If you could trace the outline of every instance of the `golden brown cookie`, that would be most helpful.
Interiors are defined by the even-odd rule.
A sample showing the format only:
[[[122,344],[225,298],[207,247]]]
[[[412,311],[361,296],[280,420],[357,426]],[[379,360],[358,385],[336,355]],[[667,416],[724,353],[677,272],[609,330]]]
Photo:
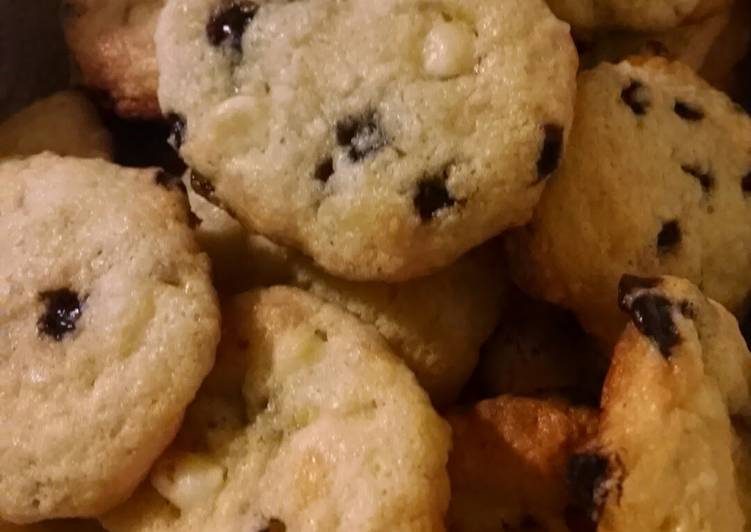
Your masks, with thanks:
[[[738,437],[731,423],[732,417],[748,420],[751,409],[748,386],[751,379],[751,357],[733,316],[717,303],[707,298],[689,282],[672,277],[642,278],[625,276],[620,283],[620,302],[631,321],[617,344],[603,393],[599,434],[588,452],[572,457],[569,468],[569,476],[576,499],[599,523],[600,532],[619,532],[669,530],[741,532],[744,527],[740,488],[738,467],[744,467],[742,455],[737,449]]]

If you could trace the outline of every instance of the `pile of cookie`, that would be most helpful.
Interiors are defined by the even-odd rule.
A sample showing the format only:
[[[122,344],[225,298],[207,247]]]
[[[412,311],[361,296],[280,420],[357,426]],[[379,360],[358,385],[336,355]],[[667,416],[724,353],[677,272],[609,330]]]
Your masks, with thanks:
[[[751,530],[751,356],[743,333],[751,340],[751,6],[749,0],[302,0],[291,2],[236,0],[65,0],[61,20],[75,68],[73,88],[36,102],[0,124],[0,405],[0,531],[213,532],[374,531],[725,532]]]

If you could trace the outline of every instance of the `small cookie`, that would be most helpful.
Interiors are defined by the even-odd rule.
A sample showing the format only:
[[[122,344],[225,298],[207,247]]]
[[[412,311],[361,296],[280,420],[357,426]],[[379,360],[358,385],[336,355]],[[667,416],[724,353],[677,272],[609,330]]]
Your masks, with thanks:
[[[335,307],[297,289],[278,287],[239,295],[224,308],[222,339],[216,365],[187,414],[185,423],[174,445],[158,463],[133,500],[102,519],[111,532],[220,530],[225,531],[297,530],[320,531],[441,530],[450,492],[446,468],[450,438],[448,426],[433,410],[425,394],[375,330]]]
[[[731,10],[724,10],[718,14],[696,23],[660,32],[647,33],[630,31],[599,31],[584,39],[583,45],[577,40],[577,46],[581,51],[580,60],[583,68],[592,68],[603,62],[617,63],[634,55],[655,55],[684,63],[697,72],[705,66],[708,55],[731,23]]]
[[[545,191],[531,224],[509,238],[509,260],[512,274],[528,293],[574,310],[585,329],[613,342],[626,321],[615,304],[619,279],[624,272],[648,276],[668,273],[689,279],[730,310],[737,313],[751,288],[751,145],[751,118],[721,93],[713,89],[683,65],[656,58],[639,63],[604,64],[580,75],[576,118],[567,155]]]
[[[161,116],[157,97],[158,75],[154,39],[154,34],[158,17],[165,0],[64,0],[63,23],[67,42],[72,55],[80,70],[83,86],[105,93],[116,112],[124,117],[137,118],[156,118]]]
[[[12,156],[27,156],[49,151],[65,156],[85,157],[111,159],[113,154],[112,141],[109,133],[102,124],[96,109],[90,101],[77,91],[63,91],[36,102],[18,112],[0,124],[0,159]]]
[[[482,397],[494,397],[506,394],[524,396],[557,395],[588,404],[598,404],[602,384],[609,360],[595,340],[587,335],[570,312],[550,304],[530,299],[519,293],[514,293],[508,300],[498,326],[491,339],[483,349],[474,378],[477,391]]]
[[[427,4],[417,0],[268,2],[205,0],[169,0],[157,28],[160,104],[175,122],[174,142],[189,165],[207,178],[205,190],[225,204],[249,230],[303,251],[332,274],[354,280],[405,281],[447,266],[465,252],[510,227],[525,224],[563,150],[572,116],[577,58],[567,25],[554,18],[542,0],[454,0]]]
[[[568,468],[571,485],[578,501],[599,521],[598,531],[606,532],[668,530],[741,532],[745,521],[740,505],[733,457],[736,437],[731,424],[731,417],[749,418],[749,380],[751,376],[751,357],[732,315],[685,280],[670,277],[646,278],[624,276],[620,284],[620,304],[632,319],[618,342],[603,394],[599,435],[590,452],[573,457]]]
[[[219,332],[219,317],[206,257],[200,253],[189,226],[185,198],[156,170],[127,170],[100,160],[64,158],[47,154],[0,163],[0,249],[4,250],[0,269],[0,416],[5,422],[0,437],[0,519],[19,524],[60,517],[95,516],[127,498],[177,431],[184,410],[212,365]]]
[[[587,443],[597,431],[597,412],[591,409],[570,407],[565,402],[503,396],[475,404],[469,411],[450,414],[448,418],[453,430],[453,447],[449,463],[452,492],[452,498],[447,521],[449,529],[455,532],[492,532],[537,526],[552,532],[568,532],[565,524],[565,511],[569,502],[565,475],[568,460],[577,448]]]
[[[491,334],[498,321],[501,303],[509,284],[501,259],[502,251],[498,241],[492,241],[465,255],[452,265],[429,276],[397,284],[347,281],[330,276],[301,254],[274,244],[263,237],[250,235],[228,214],[189,189],[190,206],[200,220],[196,228],[197,239],[212,260],[215,283],[226,292],[276,284],[293,285],[306,290],[329,302],[339,305],[375,327],[414,373],[436,405],[446,405],[456,398],[476,365],[481,346]]]
[[[734,0],[649,0],[645,1],[623,0],[547,0],[550,7],[557,16],[579,29],[614,29],[618,28],[642,31],[654,31],[665,30],[689,23],[699,21],[731,5]]]

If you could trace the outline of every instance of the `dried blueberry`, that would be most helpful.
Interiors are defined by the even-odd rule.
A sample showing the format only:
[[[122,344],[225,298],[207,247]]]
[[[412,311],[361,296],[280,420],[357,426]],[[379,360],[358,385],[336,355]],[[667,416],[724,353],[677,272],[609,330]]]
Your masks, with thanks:
[[[662,228],[657,237],[657,244],[658,252],[665,253],[672,251],[680,242],[682,237],[680,226],[677,220],[673,220],[663,224]]]
[[[418,183],[417,192],[413,200],[414,206],[423,221],[430,221],[440,210],[451,207],[456,203],[448,191],[446,184],[446,175],[441,176],[434,176],[424,179]]]
[[[184,117],[176,113],[169,113],[166,117],[169,124],[169,130],[168,143],[176,150],[180,149],[184,142],[186,133],[186,122]]]
[[[619,307],[631,316],[632,321],[639,331],[656,343],[664,357],[669,358],[672,348],[681,342],[680,333],[673,318],[674,304],[664,296],[643,290],[648,287],[652,279],[646,279],[640,286],[640,278],[632,276],[624,276],[619,285]],[[680,310],[685,315],[692,315],[693,309],[688,305],[681,304]]]
[[[680,168],[686,173],[692,176],[697,179],[705,193],[709,193],[714,186],[715,180],[713,176],[708,172],[703,171],[697,166],[688,165],[684,165]]]
[[[40,334],[44,334],[51,337],[57,341],[61,341],[66,334],[71,333],[75,330],[76,323],[81,316],[82,312],[82,303],[77,294],[66,288],[44,292],[40,294],[40,299],[44,302],[45,310],[37,323],[38,330]]]
[[[537,164],[538,181],[542,180],[554,172],[558,166],[562,152],[563,144],[564,131],[562,127],[554,124],[548,124],[544,126],[544,141]]]
[[[228,45],[234,50],[238,52],[242,52],[242,41],[244,33],[247,27],[253,19],[259,9],[258,5],[252,2],[244,1],[234,1],[223,7],[214,13],[207,24],[206,29],[207,36],[211,45],[216,46]]]
[[[574,507],[583,511],[591,521],[597,522],[599,515],[608,495],[608,491],[606,486],[610,469],[608,459],[598,454],[590,453],[583,453],[571,456],[568,461],[566,471],[566,479],[570,498]]]
[[[370,110],[359,116],[346,118],[336,123],[336,138],[339,145],[346,148],[349,158],[354,162],[358,162],[385,147],[389,143],[380,123],[380,119],[375,111]]]
[[[745,197],[751,195],[751,172],[750,172],[742,178],[741,183],[741,187]]]
[[[621,91],[621,99],[625,104],[629,106],[633,113],[638,116],[645,115],[647,110],[649,107],[649,102],[645,94],[646,90],[644,86],[640,81],[632,80],[628,86]]]
[[[335,172],[332,156],[328,156],[318,164],[314,172],[314,178],[319,181],[326,183],[328,180]]]
[[[674,105],[674,112],[680,117],[685,120],[690,121],[701,121],[704,117],[704,112],[699,108],[685,102],[677,100]]]
[[[159,170],[155,176],[155,180],[157,184],[167,189],[175,189],[180,191],[187,194],[187,190],[185,186],[180,177],[172,174],[163,170]]]
[[[258,532],[286,532],[286,526],[284,522],[280,520],[275,518],[270,518],[265,528],[262,529]]]

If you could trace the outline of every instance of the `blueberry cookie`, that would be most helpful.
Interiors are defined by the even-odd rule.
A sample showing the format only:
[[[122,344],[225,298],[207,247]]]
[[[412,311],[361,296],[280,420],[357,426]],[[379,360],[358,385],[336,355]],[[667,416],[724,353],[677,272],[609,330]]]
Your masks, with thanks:
[[[67,42],[72,56],[80,70],[81,84],[105,94],[116,112],[122,116],[134,118],[155,118],[161,116],[157,97],[158,75],[154,39],[154,34],[158,17],[165,0],[64,0],[63,23]]]
[[[602,398],[600,427],[596,442],[586,453],[576,454],[569,463],[569,479],[577,502],[599,521],[598,530],[606,532],[668,530],[741,532],[744,526],[734,462],[736,438],[730,418],[748,419],[751,409],[749,398],[749,379],[751,375],[751,358],[733,316],[717,303],[707,298],[687,281],[671,277],[643,278],[624,276],[620,284],[620,304],[631,320],[616,347]]]
[[[452,497],[448,518],[448,528],[454,532],[494,532],[519,529],[528,530],[539,527],[549,532],[567,532],[565,514],[569,501],[565,474],[568,461],[576,449],[587,444],[597,431],[597,412],[591,409],[571,407],[564,402],[503,396],[476,404],[468,411],[449,414],[448,419],[453,431],[453,447],[449,463]]]
[[[127,498],[177,431],[183,412],[211,367],[219,333],[219,316],[205,256],[200,253],[189,226],[185,197],[157,170],[127,170],[100,160],[65,158],[44,154],[0,163],[0,247],[3,251],[0,272],[0,417],[5,421],[0,440],[0,519],[19,524],[57,517],[81,517],[99,514]]]
[[[215,367],[190,408],[176,442],[154,468],[132,500],[102,519],[109,531],[191,531],[200,530],[243,531],[290,530],[323,531],[440,530],[450,494],[446,469],[450,439],[448,426],[435,412],[409,370],[398,360],[376,331],[343,311],[297,289],[280,287],[240,294],[223,309],[223,333]]]
[[[614,28],[624,28],[641,31],[656,30],[664,30],[702,19],[730,5],[734,0],[546,0],[556,15],[579,29]]]
[[[621,331],[625,321],[614,303],[621,274],[627,273],[649,276],[666,273],[687,278],[734,313],[739,310],[751,287],[751,147],[751,118],[723,94],[712,89],[685,66],[656,57],[640,63],[604,64],[580,75],[576,117],[566,158],[544,193],[531,224],[509,238],[511,271],[529,293],[573,309],[586,329],[613,341]]]
[[[332,274],[355,280],[401,281],[430,273],[503,230],[526,222],[561,154],[572,117],[577,57],[567,26],[554,18],[542,0],[450,0],[440,3],[414,0],[265,2],[208,0],[169,0],[157,28],[160,104],[174,123],[174,142],[189,165],[206,177],[205,191],[226,205],[249,230],[305,252]]]
[[[66,156],[87,157],[108,159],[112,158],[112,141],[109,133],[102,124],[96,109],[88,99],[77,91],[64,91],[40,100],[21,110],[0,124],[0,159],[12,156],[26,156],[48,151]]]

